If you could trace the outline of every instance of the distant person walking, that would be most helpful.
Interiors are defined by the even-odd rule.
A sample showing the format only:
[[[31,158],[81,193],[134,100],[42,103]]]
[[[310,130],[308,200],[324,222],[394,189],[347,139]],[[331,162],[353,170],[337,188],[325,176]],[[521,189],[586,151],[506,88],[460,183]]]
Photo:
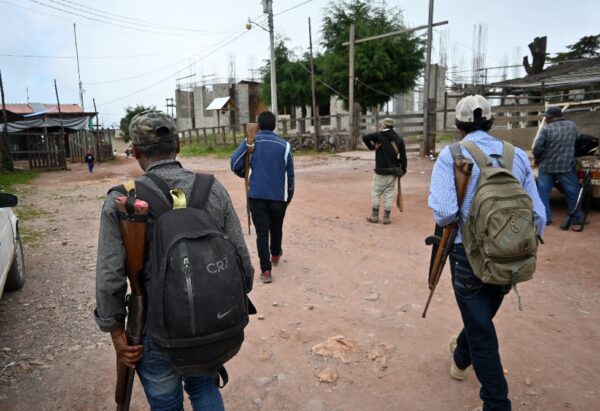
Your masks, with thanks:
[[[574,169],[575,163],[575,142],[579,135],[574,122],[564,119],[560,107],[548,107],[544,115],[547,124],[541,130],[536,140],[532,151],[536,162],[539,166],[538,175],[538,191],[546,209],[546,225],[552,224],[552,216],[549,199],[552,188],[557,180],[564,191],[570,213],[575,208],[580,187],[579,181]],[[574,225],[581,225],[585,223],[581,210],[577,210],[572,223]]]
[[[294,168],[291,145],[275,133],[276,119],[275,115],[269,111],[264,111],[258,115],[259,131],[255,137],[254,145],[249,146],[245,139],[231,156],[231,170],[240,177],[244,177],[246,154],[249,149],[252,153],[250,157],[249,206],[256,231],[257,238],[256,242],[259,256],[261,271],[261,282],[266,283],[272,283],[272,265],[277,265],[283,252],[282,247],[283,225],[285,215],[294,193]]]
[[[95,162],[95,158],[93,154],[92,153],[91,149],[88,149],[84,158],[84,162],[87,164],[89,173],[92,173],[94,168]]]
[[[389,224],[391,211],[393,202],[393,195],[396,178],[400,178],[407,172],[407,160],[404,140],[394,130],[395,121],[390,118],[384,118],[378,132],[368,134],[363,137],[363,141],[370,150],[375,150],[375,166],[372,187],[372,214],[366,219],[373,224],[379,222],[379,215],[381,196],[383,196],[384,208],[383,224]]]

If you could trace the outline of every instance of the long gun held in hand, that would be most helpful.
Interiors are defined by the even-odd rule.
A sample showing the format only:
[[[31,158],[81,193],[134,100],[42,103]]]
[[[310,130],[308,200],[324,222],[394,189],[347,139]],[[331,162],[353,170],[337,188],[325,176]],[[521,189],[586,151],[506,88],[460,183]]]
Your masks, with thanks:
[[[458,231],[458,223],[457,221],[444,227],[441,237],[437,236],[428,237],[425,241],[427,245],[433,245],[435,254],[430,263],[429,277],[428,281],[430,292],[421,318],[425,318],[429,306],[447,260],[448,256],[456,238]],[[472,172],[473,162],[469,159],[460,154],[455,155],[453,151],[455,183],[456,188],[458,209],[460,210]]]
[[[249,204],[249,187],[250,165],[250,161],[252,152],[254,151],[255,137],[258,131],[258,123],[246,123],[246,142],[247,150],[245,155],[244,170],[245,185],[246,197],[246,207],[248,222],[248,234],[251,235],[251,216]]]
[[[587,209],[582,212],[582,219],[581,224],[578,228],[571,227],[573,218],[582,207],[583,202],[586,196],[586,192],[591,184],[593,170],[597,161],[600,150],[600,146],[594,149],[594,154],[592,158],[589,162],[589,165],[584,176],[574,208],[570,211],[561,224],[560,228],[567,231],[570,227],[574,231],[579,232],[583,231],[587,217]]]
[[[144,292],[140,276],[144,265],[144,252],[147,228],[148,214],[148,204],[140,200],[134,200],[133,195],[119,196],[116,200],[121,234],[126,253],[125,267],[131,292],[127,299],[127,306],[128,310],[126,330],[129,345],[139,345],[141,342],[145,318]],[[115,401],[117,405],[117,411],[125,411],[129,410],[135,370],[124,365],[117,358],[117,382],[115,392]]]

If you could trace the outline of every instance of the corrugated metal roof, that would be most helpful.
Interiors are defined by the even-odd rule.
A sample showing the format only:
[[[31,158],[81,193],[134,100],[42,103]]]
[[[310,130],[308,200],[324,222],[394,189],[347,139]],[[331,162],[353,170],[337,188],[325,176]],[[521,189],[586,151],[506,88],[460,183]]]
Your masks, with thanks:
[[[490,84],[489,87],[515,88],[530,88],[541,87],[542,81],[545,88],[556,88],[572,86],[581,86],[600,82],[600,58],[593,58],[578,61],[574,61],[550,66],[541,73],[530,75],[516,79],[512,79]]]
[[[62,114],[63,113],[82,113],[83,111],[81,107],[77,104],[61,104],[60,106]],[[45,106],[49,109],[51,113],[58,113],[58,105],[56,104],[46,104]]]
[[[27,104],[6,104],[5,106],[7,111],[9,111],[18,114],[29,114],[33,112],[32,108]]]
[[[41,103],[29,103],[29,107],[33,110],[33,114],[34,113],[48,112],[49,111],[47,107]]]
[[[32,103],[26,104],[5,104],[6,110],[18,114],[29,114],[41,112],[58,113],[58,104]],[[61,104],[60,107],[62,113],[83,113],[82,108],[77,104]]]

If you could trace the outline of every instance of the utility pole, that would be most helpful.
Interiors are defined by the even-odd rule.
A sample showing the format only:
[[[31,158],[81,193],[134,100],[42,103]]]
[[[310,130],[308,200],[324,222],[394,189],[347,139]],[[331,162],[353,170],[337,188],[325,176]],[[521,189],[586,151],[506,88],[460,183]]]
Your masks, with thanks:
[[[266,1],[266,12],[268,15],[268,25],[270,40],[270,66],[271,88],[271,109],[273,113],[277,116],[278,112],[277,93],[276,70],[275,52],[274,35],[273,7],[273,0],[263,0],[263,6]]]
[[[379,35],[372,36],[356,40],[354,32],[355,31],[353,23],[350,27],[350,40],[341,44],[344,46],[349,46],[349,124],[351,140],[355,150],[356,142],[353,133],[353,129],[355,121],[354,110],[354,49],[356,44],[364,43],[370,41],[384,38],[396,36],[400,34],[407,33],[429,28],[443,25],[448,24],[448,20],[435,23],[431,23],[428,25],[419,26],[409,29],[404,29]],[[430,59],[430,52],[429,54],[428,62]]]
[[[434,5],[434,0],[429,0],[429,11],[428,18],[427,37],[426,60],[426,64],[424,77],[423,102],[423,127],[424,133],[423,151],[422,155],[426,156],[431,153],[435,143],[434,137],[430,136],[430,118],[429,111],[430,111],[429,102],[431,58],[432,38],[433,15]]]
[[[0,71],[0,91],[2,107],[3,121],[3,133],[0,139],[0,151],[2,166],[5,170],[10,171],[14,171],[14,166],[11,153],[7,119],[5,103],[3,83],[2,80],[1,69]]]
[[[79,86],[79,90],[80,102],[82,110],[83,111],[85,112],[84,105],[83,95],[83,91],[80,73],[80,69],[78,51],[77,38],[76,29],[76,25],[77,24],[73,23],[74,29],[74,36],[75,42],[76,56],[77,66]]]
[[[59,97],[56,79],[54,79],[54,85],[60,122],[61,134],[59,139],[57,145],[61,151],[60,150],[59,157],[59,165],[65,169],[67,168],[66,163],[65,142],[64,144],[65,134],[63,122],[62,113]],[[47,141],[49,142],[49,136]]]
[[[312,44],[312,38],[311,21],[310,17],[308,18],[309,34],[310,63],[311,73],[311,79],[312,101],[312,110],[314,126],[315,138],[315,151],[318,151],[319,146],[318,142],[319,140],[319,128],[318,107],[316,101],[316,89],[314,68],[314,64]]]
[[[350,24],[349,45],[349,109],[348,107],[349,113],[349,134],[350,144],[352,145],[352,149],[355,150],[357,145],[356,138],[354,130],[355,126],[354,99],[354,73],[355,33],[355,24]]]
[[[175,107],[174,100],[173,98],[166,98],[166,110],[167,114],[174,118],[175,117],[174,110]]]

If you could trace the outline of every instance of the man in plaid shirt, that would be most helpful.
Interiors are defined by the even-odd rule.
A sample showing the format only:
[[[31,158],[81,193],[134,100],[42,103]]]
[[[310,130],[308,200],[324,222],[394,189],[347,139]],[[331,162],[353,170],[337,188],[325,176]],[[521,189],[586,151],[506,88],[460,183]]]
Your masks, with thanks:
[[[579,135],[574,123],[563,118],[561,109],[557,107],[549,107],[544,114],[547,125],[542,128],[532,150],[536,162],[539,166],[538,179],[538,191],[546,209],[546,225],[552,224],[551,211],[549,201],[550,193],[555,181],[559,182],[565,194],[569,211],[575,208],[580,187],[578,178],[574,170],[575,162],[575,141]],[[581,211],[577,210],[572,223],[578,225],[585,223]]]

